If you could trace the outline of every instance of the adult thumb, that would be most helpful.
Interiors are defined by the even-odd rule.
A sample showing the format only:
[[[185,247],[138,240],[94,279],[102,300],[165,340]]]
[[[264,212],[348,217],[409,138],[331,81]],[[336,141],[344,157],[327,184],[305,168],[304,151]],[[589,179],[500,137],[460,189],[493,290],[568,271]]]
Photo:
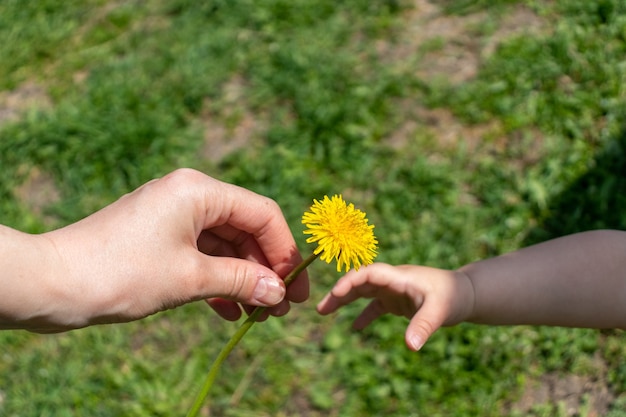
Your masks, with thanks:
[[[258,263],[237,258],[225,257],[206,257],[207,265],[205,263],[206,292],[204,298],[219,297],[250,305],[261,306],[273,306],[282,301],[286,294],[286,290],[283,280],[272,270]]]

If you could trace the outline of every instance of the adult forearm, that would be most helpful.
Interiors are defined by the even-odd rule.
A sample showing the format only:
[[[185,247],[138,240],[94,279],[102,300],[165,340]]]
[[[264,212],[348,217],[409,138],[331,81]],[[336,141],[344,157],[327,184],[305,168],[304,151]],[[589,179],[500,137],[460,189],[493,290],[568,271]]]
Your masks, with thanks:
[[[474,287],[475,299],[473,311],[467,321],[488,324],[539,324],[578,327],[603,328],[626,328],[626,232],[605,230],[575,234],[536,245],[505,255],[467,265],[459,270],[469,277]]]

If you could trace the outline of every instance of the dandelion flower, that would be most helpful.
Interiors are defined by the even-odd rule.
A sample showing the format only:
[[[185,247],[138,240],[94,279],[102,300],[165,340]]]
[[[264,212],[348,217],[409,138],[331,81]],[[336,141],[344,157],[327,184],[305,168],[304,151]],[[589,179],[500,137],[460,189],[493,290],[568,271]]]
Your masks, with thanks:
[[[376,246],[378,242],[373,233],[374,225],[369,225],[365,213],[355,208],[353,204],[347,204],[340,195],[334,195],[331,199],[326,195],[322,201],[315,200],[309,212],[305,212],[302,218],[302,222],[307,228],[303,233],[311,235],[306,241],[310,243],[317,242],[318,246],[314,252],[315,256],[321,253],[321,259],[330,264],[334,258],[337,262],[337,271],[341,271],[344,264],[346,273],[352,265],[357,271],[361,265],[367,265],[372,263],[376,255]]]

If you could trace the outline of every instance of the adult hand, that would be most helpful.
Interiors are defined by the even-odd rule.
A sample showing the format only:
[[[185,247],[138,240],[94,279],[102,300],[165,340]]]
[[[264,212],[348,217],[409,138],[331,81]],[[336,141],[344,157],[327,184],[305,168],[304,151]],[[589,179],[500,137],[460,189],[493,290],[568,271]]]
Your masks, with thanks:
[[[43,332],[61,331],[93,324],[131,321],[193,301],[206,299],[220,315],[232,321],[241,315],[237,302],[253,306],[271,306],[269,314],[282,315],[289,311],[289,301],[302,302],[308,297],[308,282],[305,272],[286,291],[281,279],[301,261],[294,239],[277,204],[271,200],[239,187],[221,182],[196,171],[183,169],[148,183],[87,218],[63,228],[37,236],[23,234],[4,227],[0,234],[0,256],[13,258],[4,262],[3,279],[9,286],[0,304],[0,326]],[[42,264],[41,272],[34,267],[19,269],[28,261]],[[16,244],[6,249],[1,246],[8,236]],[[10,250],[19,249],[20,241],[29,249],[16,254]]]

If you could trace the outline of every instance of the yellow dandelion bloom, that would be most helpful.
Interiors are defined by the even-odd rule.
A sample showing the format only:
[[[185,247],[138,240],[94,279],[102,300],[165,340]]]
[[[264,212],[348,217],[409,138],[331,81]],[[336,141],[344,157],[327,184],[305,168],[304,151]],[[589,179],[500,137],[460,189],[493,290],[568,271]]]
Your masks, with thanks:
[[[347,204],[340,195],[334,195],[331,199],[326,195],[322,201],[315,200],[309,212],[305,212],[302,218],[302,222],[308,228],[303,232],[312,236],[305,240],[309,243],[317,242],[318,246],[314,252],[315,256],[321,253],[321,259],[330,264],[334,258],[337,262],[337,271],[341,271],[344,264],[346,273],[352,265],[358,270],[361,265],[367,265],[372,263],[377,253],[376,251],[378,242],[373,233],[374,225],[369,225],[365,213],[355,208],[353,204]]]

